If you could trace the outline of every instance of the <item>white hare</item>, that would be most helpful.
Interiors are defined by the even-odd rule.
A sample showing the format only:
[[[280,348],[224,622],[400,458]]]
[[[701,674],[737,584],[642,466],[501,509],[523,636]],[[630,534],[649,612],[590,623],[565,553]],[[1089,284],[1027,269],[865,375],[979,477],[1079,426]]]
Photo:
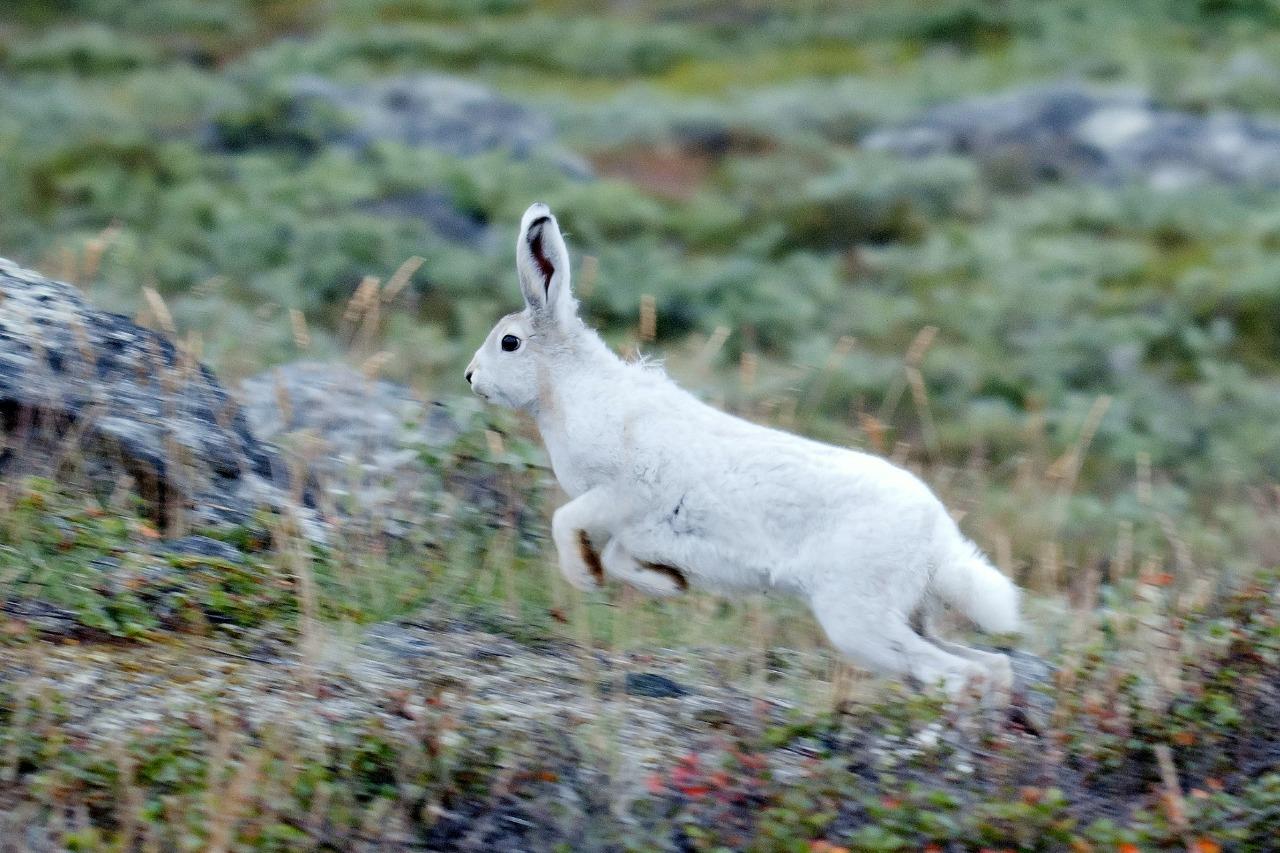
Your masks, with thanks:
[[[915,476],[878,457],[809,440],[742,420],[704,404],[650,365],[623,362],[579,317],[570,287],[569,253],[549,207],[537,202],[524,213],[516,246],[518,280],[527,307],[499,320],[466,369],[466,379],[483,399],[532,414],[559,482],[571,499],[554,513],[552,528],[562,574],[575,587],[591,590],[610,576],[654,595],[673,595],[691,586],[718,591],[779,591],[805,598],[833,644],[852,661],[879,672],[906,675],[954,693],[976,686],[1004,695],[1011,684],[1008,658],[932,637],[928,616],[944,603],[953,606],[987,632],[1015,632],[1018,627],[1018,590],[963,536],[934,493]]]

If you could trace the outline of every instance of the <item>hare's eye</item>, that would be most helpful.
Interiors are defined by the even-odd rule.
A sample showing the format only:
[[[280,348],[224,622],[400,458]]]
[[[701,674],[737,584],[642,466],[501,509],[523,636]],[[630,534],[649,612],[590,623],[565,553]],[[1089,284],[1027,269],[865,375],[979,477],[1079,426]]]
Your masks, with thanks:
[[[502,350],[506,352],[513,352],[519,348],[520,344],[520,340],[516,335],[506,334],[501,340],[500,345]]]

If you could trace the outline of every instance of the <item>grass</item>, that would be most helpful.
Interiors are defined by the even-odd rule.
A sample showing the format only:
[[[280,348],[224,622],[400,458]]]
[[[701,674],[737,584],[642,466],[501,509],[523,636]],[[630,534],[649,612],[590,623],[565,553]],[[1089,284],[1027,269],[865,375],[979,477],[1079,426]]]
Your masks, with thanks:
[[[529,849],[1267,849],[1276,807],[1274,567],[1280,559],[1277,321],[1275,192],[1209,188],[1162,194],[1138,188],[1035,184],[955,158],[903,164],[856,147],[863,134],[939,101],[1062,76],[1145,87],[1170,108],[1280,111],[1274,12],[1264,3],[1113,2],[637,3],[606,11],[582,2],[403,0],[145,2],[78,0],[61,4],[13,2],[0,13],[1,251],[82,286],[92,300],[194,338],[227,382],[300,357],[345,359],[448,403],[462,430],[453,445],[421,449],[427,521],[403,540],[379,540],[353,524],[323,545],[301,542],[267,515],[241,531],[211,531],[237,548],[237,560],[175,557],[140,508],[51,481],[6,482],[0,500],[0,570],[6,667],[0,681],[0,812],[67,849],[346,849],[358,844]],[[527,424],[462,398],[461,368],[494,319],[517,304],[506,238],[531,198],[551,202],[569,233],[584,312],[619,349],[660,354],[671,374],[711,401],[753,419],[890,456],[925,476],[999,566],[1030,592],[1028,646],[1058,666],[1040,737],[964,717],[845,671],[799,606],[756,600],[643,601],[620,590],[585,600],[558,582],[545,536],[547,514],[561,499]],[[332,143],[335,117],[299,113],[289,95],[297,74],[350,82],[419,71],[474,76],[546,114],[600,178],[574,179],[545,158],[455,157],[389,142],[357,150]],[[429,673],[371,684],[341,723],[307,727],[346,684],[330,676],[332,649],[374,625],[426,614],[423,642],[442,642],[455,619],[480,651],[499,643],[510,667],[564,653],[574,666],[527,679],[571,678],[580,727],[552,717],[529,729],[474,696],[433,697]],[[242,705],[290,695],[277,725],[245,724],[230,693],[193,693],[208,716],[167,713],[116,734],[85,729],[86,695],[39,673],[42,658],[119,682],[169,655],[157,683],[225,661],[267,668]],[[609,685],[648,662],[727,703],[700,721],[687,704],[646,704]],[[472,244],[450,240],[413,215],[379,212],[380,202],[437,193],[495,236]],[[670,738],[640,756],[626,742],[666,713],[679,719]]]
[[[274,669],[270,685],[251,688],[251,675],[233,675],[234,692],[203,695],[198,685],[119,737],[87,736],[73,687],[60,687],[55,674],[65,652],[7,681],[0,731],[4,760],[0,789],[13,825],[38,825],[70,849],[127,849],[134,844],[262,849],[307,849],[360,842],[382,847],[410,839],[434,847],[464,846],[469,838],[550,850],[556,842],[580,849],[826,849],[980,849],[1267,849],[1276,795],[1275,668],[1280,648],[1272,578],[1212,602],[1189,602],[1156,576],[1135,587],[1147,611],[1076,611],[1084,630],[1068,646],[1049,689],[1058,702],[1036,737],[982,719],[957,716],[930,699],[895,691],[836,705],[835,711],[756,700],[755,709],[690,718],[685,740],[627,786],[618,746],[604,740],[611,720],[671,706],[618,696],[582,681],[596,718],[567,735],[551,725],[555,709],[531,729],[507,714],[470,707],[465,688],[433,693],[430,678],[405,688],[364,683],[358,711],[337,667],[267,720],[231,710],[290,688],[291,678]],[[813,676],[770,667],[771,696]],[[319,742],[305,717],[346,707]],[[10,660],[34,661],[44,651],[9,637]],[[168,673],[164,648],[151,652],[142,672]],[[1141,639],[1145,631],[1175,637],[1173,648]]]

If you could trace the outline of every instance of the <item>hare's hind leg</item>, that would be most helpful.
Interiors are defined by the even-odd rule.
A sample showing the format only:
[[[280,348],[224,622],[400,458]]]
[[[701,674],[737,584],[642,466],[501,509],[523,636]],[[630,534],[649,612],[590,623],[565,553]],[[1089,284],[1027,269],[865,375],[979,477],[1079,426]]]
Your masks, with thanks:
[[[993,703],[1007,702],[1013,688],[1013,673],[1009,658],[1004,654],[976,649],[942,639],[934,635],[926,634],[927,640],[946,652],[977,663],[985,670],[990,691],[989,697]]]
[[[908,676],[927,688],[942,685],[949,695],[956,696],[983,679],[986,669],[976,662],[946,651],[917,634],[908,623],[907,617],[883,602],[871,600],[851,600],[849,595],[815,595],[811,602],[814,613],[834,646],[854,662],[878,673]]]
[[[627,552],[615,538],[610,540],[600,557],[606,574],[624,582],[652,596],[669,597],[685,592],[688,588],[688,582],[683,572],[671,566],[640,561]]]
[[[926,606],[920,613],[920,620],[917,629],[924,638],[944,651],[977,663],[985,669],[991,693],[990,699],[997,700],[1002,698],[1006,701],[1011,694],[1013,683],[1012,668],[1008,657],[1001,653],[984,651],[946,640],[939,636],[936,624],[937,614],[931,607]]]

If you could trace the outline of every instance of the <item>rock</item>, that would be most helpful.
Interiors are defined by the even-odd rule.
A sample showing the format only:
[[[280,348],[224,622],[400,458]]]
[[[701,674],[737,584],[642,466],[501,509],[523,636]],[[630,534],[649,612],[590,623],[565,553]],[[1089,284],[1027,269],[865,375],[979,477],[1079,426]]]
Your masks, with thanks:
[[[1028,88],[998,95],[965,100],[939,106],[900,126],[874,131],[863,140],[864,147],[915,157],[949,154],[972,157],[1007,182],[1023,184],[1043,180],[1071,179],[1101,183],[1140,182],[1161,190],[1213,183],[1262,187],[1280,187],[1280,124],[1233,112],[1217,112],[1202,116],[1158,107],[1146,94],[1132,90],[1099,90],[1073,83]]]
[[[383,380],[372,380],[343,364],[300,362],[270,370],[242,382],[240,392],[245,411],[256,433],[288,449],[318,482],[323,495],[322,510],[382,533],[403,537],[423,522],[435,499],[437,479],[428,475],[428,467],[421,457],[422,448],[443,446],[455,438],[459,430],[442,406],[429,404],[417,398],[408,387]]]
[[[360,209],[384,216],[395,216],[425,221],[429,223],[436,234],[448,240],[475,248],[488,250],[494,247],[495,233],[484,220],[479,217],[462,211],[455,207],[451,199],[443,192],[429,191],[400,194],[360,204]]]
[[[182,520],[193,525],[236,525],[246,523],[261,506],[283,507],[290,502],[281,488],[286,474],[277,454],[253,435],[237,403],[224,390],[210,370],[178,350],[169,339],[122,316],[92,309],[76,289],[0,259],[0,412],[7,445],[0,453],[0,477],[37,473],[60,478],[77,474],[99,492],[109,492],[128,481],[164,527]]]
[[[1014,706],[1022,711],[1026,720],[1036,728],[1043,727],[1052,716],[1056,703],[1052,692],[1054,667],[1044,660],[1033,654],[1019,650],[1006,650],[1014,676],[1013,694]]]
[[[192,535],[163,543],[158,550],[163,554],[184,557],[211,558],[235,564],[244,564],[244,554],[232,545],[210,537],[201,535]]]
[[[628,672],[625,677],[625,691],[630,695],[651,698],[679,698],[688,695],[689,691],[683,686],[669,678],[655,673],[642,673]]]
[[[362,148],[388,141],[414,147],[430,148],[464,158],[499,150],[519,161],[536,155],[547,157],[572,177],[590,177],[590,170],[585,161],[556,144],[551,120],[501,96],[480,83],[440,74],[422,74],[387,78],[366,84],[346,85],[313,75],[294,82],[292,110],[303,120],[312,112],[336,112],[346,120],[332,125],[329,141]]]
[[[6,597],[0,600],[0,613],[3,617],[2,621],[33,632],[45,639],[70,639],[88,641],[101,641],[109,638],[105,632],[86,626],[77,614],[65,608],[36,599]]]
[[[466,158],[498,151],[517,161],[539,156],[574,178],[589,178],[593,175],[587,161],[557,143],[550,118],[503,97],[480,83],[441,74],[415,74],[390,77],[363,83],[344,83],[313,75],[245,90],[243,102],[227,106],[210,120],[202,132],[204,146],[217,151],[238,152],[260,148],[275,148],[310,155],[328,146],[344,146],[362,153],[380,143],[392,143]],[[498,237],[481,217],[459,208],[449,194],[432,187],[364,201],[359,207],[376,214],[426,221],[439,236],[486,252],[495,249]]]

